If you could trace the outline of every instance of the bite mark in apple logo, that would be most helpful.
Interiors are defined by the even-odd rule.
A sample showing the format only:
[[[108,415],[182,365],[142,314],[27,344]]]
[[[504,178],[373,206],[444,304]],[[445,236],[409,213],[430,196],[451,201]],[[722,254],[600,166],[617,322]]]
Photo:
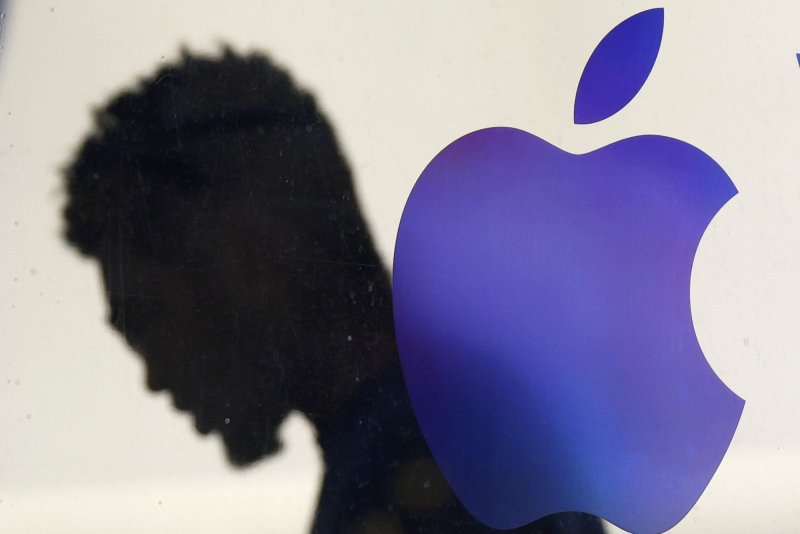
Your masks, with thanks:
[[[695,146],[656,134],[632,137],[584,154],[570,154],[527,132],[505,126],[473,131],[444,148],[423,171],[407,201],[399,228],[394,259],[394,305],[398,345],[407,386],[424,435],[436,459],[460,500],[480,521],[493,528],[513,528],[562,510],[594,513],[629,531],[658,532],[671,528],[684,517],[700,497],[726,453],[745,403],[724,385],[707,362],[695,335],[690,306],[690,277],[696,249],[711,219],[737,191],[721,167]],[[634,15],[612,30],[595,49],[580,80],[575,105],[575,123],[593,123],[617,112],[633,98],[648,77],[660,48],[664,10],[654,9]]]

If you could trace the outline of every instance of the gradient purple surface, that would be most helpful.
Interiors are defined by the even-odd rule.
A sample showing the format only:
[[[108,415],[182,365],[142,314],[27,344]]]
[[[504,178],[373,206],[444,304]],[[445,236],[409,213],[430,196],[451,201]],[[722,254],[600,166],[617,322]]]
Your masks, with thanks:
[[[599,515],[625,529],[640,532],[662,532],[677,523],[697,501],[724,456],[745,404],[718,379],[703,355],[694,332],[690,306],[690,277],[697,246],[712,217],[737,191],[723,170],[703,152],[679,140],[656,136],[631,137],[587,154],[569,154],[526,132],[511,128],[491,128],[467,134],[441,151],[422,173],[408,200],[399,229],[394,258],[395,323],[403,370],[418,419],[435,457],[460,500],[479,520],[494,528],[513,528],[558,511],[583,511]]]

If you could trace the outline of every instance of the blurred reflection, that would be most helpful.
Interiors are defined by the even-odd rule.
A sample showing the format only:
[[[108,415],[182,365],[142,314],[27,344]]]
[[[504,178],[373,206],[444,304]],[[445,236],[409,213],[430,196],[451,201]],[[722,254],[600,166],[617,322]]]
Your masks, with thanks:
[[[309,94],[297,88],[287,74],[261,55],[240,56],[226,49],[220,58],[197,57],[184,52],[180,63],[166,67],[115,97],[94,115],[95,132],[85,140],[65,173],[69,197],[65,212],[67,240],[84,254],[99,260],[110,309],[110,322],[146,362],[149,389],[170,391],[176,408],[193,413],[199,433],[219,433],[233,465],[246,465],[278,451],[277,429],[290,410],[301,410],[315,426],[326,467],[314,528],[314,532],[485,532],[457,502],[425,445],[407,397],[395,349],[389,279],[375,249],[357,204],[349,170],[329,126]],[[558,514],[521,530],[528,532],[602,532],[597,520],[584,514]]]

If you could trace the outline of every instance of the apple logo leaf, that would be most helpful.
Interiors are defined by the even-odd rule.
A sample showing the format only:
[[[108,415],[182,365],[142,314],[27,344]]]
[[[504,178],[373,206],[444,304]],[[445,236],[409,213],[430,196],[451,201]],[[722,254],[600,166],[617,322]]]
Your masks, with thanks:
[[[591,124],[605,119],[619,111],[635,97],[649,76],[659,51],[663,32],[664,12],[663,8],[655,8],[637,14],[625,20],[610,31],[596,47],[583,71],[576,94],[574,112],[574,123],[579,124]]]

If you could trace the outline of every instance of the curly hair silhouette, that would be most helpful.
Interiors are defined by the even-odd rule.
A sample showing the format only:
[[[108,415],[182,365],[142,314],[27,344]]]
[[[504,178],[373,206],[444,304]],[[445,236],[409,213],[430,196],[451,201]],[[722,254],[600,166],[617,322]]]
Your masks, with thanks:
[[[488,532],[459,505],[432,459],[414,417],[400,371],[395,347],[389,278],[376,251],[356,199],[351,175],[331,128],[310,94],[298,88],[287,73],[261,54],[238,55],[226,47],[219,57],[200,57],[184,51],[181,59],[118,94],[94,114],[94,128],[64,172],[69,199],[64,210],[66,240],[85,255],[98,259],[110,310],[109,322],[145,361],[149,389],[170,391],[177,409],[193,412],[198,432],[220,434],[232,464],[244,466],[279,450],[277,430],[289,411],[301,410],[315,426],[325,462],[325,475],[314,525],[314,532]],[[602,532],[598,519],[582,514],[556,514],[521,530],[527,532]]]

